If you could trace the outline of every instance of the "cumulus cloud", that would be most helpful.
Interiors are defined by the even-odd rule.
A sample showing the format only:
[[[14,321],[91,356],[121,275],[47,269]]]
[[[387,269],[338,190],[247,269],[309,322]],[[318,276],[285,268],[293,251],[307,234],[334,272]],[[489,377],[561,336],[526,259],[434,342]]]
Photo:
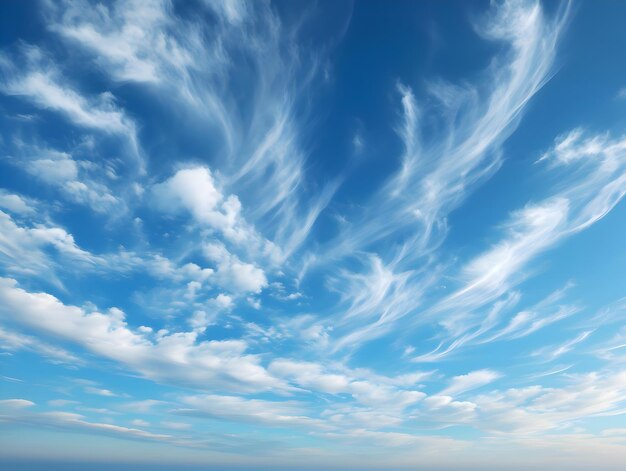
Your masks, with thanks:
[[[203,248],[203,253],[208,260],[216,263],[217,267],[216,277],[218,282],[222,286],[235,292],[247,292],[258,293],[269,284],[264,271],[252,264],[242,262],[239,258],[228,251],[223,244],[217,243],[206,243]]]
[[[181,211],[186,211],[193,217],[196,222],[206,225],[218,231],[228,238],[236,241],[240,241],[245,238],[245,231],[240,215],[241,205],[237,197],[233,195],[225,197],[216,187],[213,176],[207,167],[197,167],[177,171],[173,176],[163,182],[153,186],[152,191],[154,198],[153,202],[156,208],[165,212],[174,214]]]

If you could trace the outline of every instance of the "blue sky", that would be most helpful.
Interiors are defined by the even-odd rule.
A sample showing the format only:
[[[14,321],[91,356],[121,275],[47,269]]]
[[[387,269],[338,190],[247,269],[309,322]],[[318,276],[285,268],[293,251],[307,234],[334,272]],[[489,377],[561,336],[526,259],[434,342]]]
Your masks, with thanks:
[[[78,1],[2,2],[0,28],[0,460],[18,469],[69,469],[69,463],[130,469],[252,469],[617,469],[626,459],[626,249],[626,60],[626,4],[621,2],[455,1],[392,2],[126,1],[97,3]]]

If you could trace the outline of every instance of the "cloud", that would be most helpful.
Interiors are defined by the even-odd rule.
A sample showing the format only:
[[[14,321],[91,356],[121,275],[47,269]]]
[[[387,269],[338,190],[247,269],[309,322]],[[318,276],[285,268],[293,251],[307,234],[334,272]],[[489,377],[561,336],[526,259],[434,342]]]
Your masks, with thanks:
[[[0,401],[0,407],[3,409],[7,409],[12,410],[21,409],[34,406],[35,403],[31,401],[23,399],[5,399]]]
[[[8,211],[14,214],[23,216],[32,214],[36,211],[33,206],[33,202],[28,199],[20,195],[8,193],[6,190],[0,190],[0,208]]]
[[[105,92],[94,98],[87,98],[76,90],[66,85],[68,82],[54,65],[47,60],[44,52],[36,46],[23,46],[22,51],[24,62],[23,66],[19,67],[5,56],[2,57],[1,65],[5,74],[5,78],[0,87],[4,94],[24,97],[38,107],[58,112],[64,115],[75,124],[113,134],[121,134],[135,141],[135,125],[115,103],[113,95],[109,92]]]
[[[171,437],[168,435],[154,434],[140,429],[130,428],[111,424],[91,422],[87,421],[84,416],[78,414],[66,412],[29,412],[28,408],[34,407],[35,403],[27,400],[19,399],[0,401],[0,408],[7,408],[14,413],[10,415],[2,415],[2,421],[38,427],[44,426],[58,428],[70,431],[78,431],[97,434],[101,434],[130,439],[137,439],[163,441],[168,441]]]
[[[153,201],[155,208],[170,214],[175,214],[183,210],[189,213],[196,222],[215,229],[229,239],[238,242],[244,241],[247,237],[248,230],[240,215],[241,205],[237,197],[232,195],[226,197],[217,189],[212,175],[209,169],[205,167],[196,167],[180,170],[167,180],[152,187]]]
[[[505,233],[500,241],[465,264],[460,273],[465,284],[431,308],[437,316],[460,311],[468,314],[441,321],[442,325],[449,329],[449,346],[443,350],[446,354],[479,336],[467,332],[476,325],[470,314],[500,299],[527,277],[525,269],[538,255],[553,247],[567,238],[588,228],[609,214],[626,194],[626,138],[612,138],[607,134],[588,136],[580,127],[557,138],[553,147],[544,153],[539,161],[548,165],[550,171],[561,172],[561,183],[554,193],[538,203],[532,204],[511,213],[509,220],[503,227]],[[484,324],[479,330],[484,342],[505,338],[518,338],[529,334],[551,323],[576,313],[581,309],[571,304],[556,307],[555,312],[544,318],[537,317],[544,309],[539,306],[535,309],[518,312],[510,320],[507,326],[490,335],[482,335],[496,327],[497,323]],[[553,294],[554,301],[563,296],[557,292]]]
[[[176,414],[194,417],[205,417],[229,421],[258,424],[288,428],[302,426],[309,428],[325,428],[323,421],[307,417],[301,410],[301,404],[286,401],[280,402],[275,402],[257,399],[250,399],[234,396],[200,395],[183,397],[181,401],[191,409],[177,409],[172,412]]]
[[[50,276],[52,281],[59,284],[59,280],[55,276],[57,265],[55,258],[59,258],[72,261],[76,268],[94,265],[97,261],[97,257],[78,247],[72,235],[67,232],[63,228],[41,224],[37,224],[29,227],[20,225],[7,213],[0,211],[0,257],[7,272],[33,276]]]
[[[84,388],[85,392],[90,394],[107,397],[114,397],[118,395],[116,394],[111,391],[107,389],[94,387],[92,386],[88,386]]]
[[[357,253],[372,253],[401,273],[409,273],[412,268],[433,262],[432,253],[443,240],[447,231],[446,216],[461,204],[468,194],[497,170],[501,163],[500,147],[516,128],[527,104],[550,77],[561,32],[568,17],[568,4],[564,4],[551,18],[546,15],[537,1],[519,1],[498,3],[475,28],[485,40],[497,42],[501,47],[475,84],[464,83],[459,85],[439,81],[431,83],[429,92],[435,104],[431,113],[438,126],[425,132],[420,116],[428,111],[418,104],[413,90],[407,85],[398,84],[403,112],[402,122],[396,129],[404,145],[400,167],[370,199],[363,214],[355,217],[315,260],[317,265],[334,264]],[[353,339],[352,345],[357,346],[363,341],[385,334],[397,321],[415,311],[416,306],[406,302],[391,316],[382,316],[361,328],[369,333]],[[521,216],[529,224],[543,212],[559,210],[557,201],[538,207],[529,207]],[[417,276],[401,289],[409,293],[420,293],[427,284],[422,277]],[[399,290],[392,290],[384,298],[385,304],[391,304],[400,295]]]
[[[132,425],[138,427],[147,427],[151,424],[141,419],[135,419],[131,421],[131,423]]]
[[[566,198],[547,199],[544,203],[528,206],[513,213],[506,227],[506,236],[502,241],[469,262],[463,269],[463,275],[466,280],[465,286],[440,303],[437,309],[447,309],[462,308],[471,310],[499,297],[511,287],[513,277],[522,274],[521,269],[539,253],[545,250],[561,238],[566,223],[570,204]]]
[[[531,356],[535,356],[545,361],[551,361],[571,351],[574,346],[586,340],[594,331],[584,331],[577,336],[559,345],[543,347],[533,352]]]
[[[82,359],[66,350],[53,345],[48,344],[35,337],[22,334],[0,327],[0,348],[12,351],[26,350],[35,352],[47,358],[51,363],[55,363],[71,365],[81,365],[85,363]]]
[[[216,280],[223,287],[235,292],[245,292],[258,293],[269,284],[264,271],[252,264],[243,262],[236,256],[230,253],[223,244],[215,243],[206,243],[203,248],[203,253],[208,260],[217,264]]]
[[[125,199],[128,193],[125,189],[121,196],[115,196],[109,185],[119,178],[115,171],[115,163],[109,162],[104,163],[88,160],[85,154],[92,153],[95,144],[88,140],[74,147],[73,151],[86,158],[78,159],[66,152],[17,141],[15,146],[18,156],[12,157],[9,162],[21,168],[34,177],[58,189],[63,196],[71,201],[87,206],[100,213],[115,212],[115,217],[120,217],[127,209]]]
[[[274,360],[270,366],[270,371],[280,377],[287,377],[292,379],[300,386],[328,393],[334,394],[347,391],[350,380],[345,376],[341,374],[329,374],[324,372],[322,366],[318,364],[309,362],[300,362],[283,359]]]
[[[171,35],[162,34],[164,30],[171,22],[171,10],[167,1],[146,2],[134,1],[94,8],[87,2],[80,1],[65,4],[63,9],[58,9],[59,14],[58,23],[51,26],[65,39],[75,43],[96,54],[101,65],[106,66],[106,71],[120,81],[157,82],[175,70],[183,69],[188,66],[192,66],[192,59]],[[52,8],[53,13],[58,8]]]
[[[333,350],[338,351],[348,346],[352,346],[384,334],[391,329],[395,321],[403,317],[406,313],[419,307],[421,296],[437,278],[437,270],[431,271],[430,275],[418,278],[421,273],[411,270],[398,273],[395,264],[385,265],[377,255],[365,256],[364,270],[360,272],[341,270],[335,275],[329,277],[327,284],[330,288],[340,294],[342,309],[333,324],[333,330],[344,335],[335,339],[332,346]]]
[[[185,430],[189,429],[193,426],[190,424],[179,422],[165,421],[161,421],[160,424],[164,427],[173,430]]]
[[[101,357],[115,361],[153,381],[191,386],[201,389],[240,391],[287,390],[287,384],[269,374],[261,365],[259,357],[245,353],[247,346],[242,340],[205,341],[197,342],[197,332],[160,333],[152,334],[129,328],[124,313],[115,307],[105,312],[88,312],[78,307],[63,304],[55,297],[45,293],[30,293],[18,287],[16,281],[4,278],[0,282],[1,316],[29,327],[45,334],[72,342]]]
[[[298,101],[306,99],[308,87],[319,74],[322,48],[310,52],[297,42],[299,29],[284,25],[272,5],[262,2],[252,5],[239,2],[204,2],[207,9],[192,17],[181,15],[168,1],[144,2],[120,2],[94,9],[89,2],[79,1],[58,8],[49,6],[50,28],[71,44],[78,44],[95,59],[107,76],[118,82],[131,82],[150,85],[148,90],[209,128],[227,156],[221,169],[227,185],[247,195],[247,199],[256,206],[249,219],[254,223],[263,223],[265,233],[282,251],[283,258],[297,250],[308,236],[315,222],[337,187],[336,183],[327,184],[319,195],[311,191],[305,177],[305,153],[300,147],[301,123],[307,118],[299,111]],[[242,113],[239,104],[242,96],[251,97],[246,113]]]
[[[439,394],[446,396],[446,395],[451,396],[459,395],[471,390],[484,386],[500,378],[501,374],[492,370],[485,369],[473,371],[464,375],[456,376],[451,380],[449,385]]]
[[[400,411],[405,408],[420,401],[426,396],[423,392],[412,389],[414,381],[404,382],[410,378],[425,377],[421,374],[416,377],[409,375],[402,377],[392,378],[373,375],[366,371],[353,370],[343,367],[335,367],[336,372],[321,363],[297,361],[288,359],[275,359],[269,366],[269,371],[278,377],[287,378],[298,386],[309,390],[332,394],[349,394],[359,403],[373,408],[379,411]]]
[[[188,212],[197,224],[214,230],[226,240],[251,257],[270,263],[275,257],[276,250],[272,243],[264,239],[246,222],[241,213],[241,204],[235,195],[226,196],[217,187],[211,172],[207,167],[195,167],[177,171],[175,175],[163,182],[152,186],[153,203],[155,208],[172,215],[182,211]],[[238,256],[231,254],[219,239],[204,244],[203,253],[207,259],[217,264],[216,280],[225,288],[238,292],[252,292],[257,293],[268,284],[264,271],[253,264],[240,261]]]
[[[475,420],[482,421],[482,425],[477,425],[486,430],[502,433],[542,433],[586,417],[623,414],[624,390],[626,386],[624,373],[617,371],[608,371],[575,375],[571,376],[570,384],[562,388],[544,388],[540,386],[533,386],[523,389],[511,389],[504,392],[497,391],[479,396],[472,399],[477,405],[479,414]]]

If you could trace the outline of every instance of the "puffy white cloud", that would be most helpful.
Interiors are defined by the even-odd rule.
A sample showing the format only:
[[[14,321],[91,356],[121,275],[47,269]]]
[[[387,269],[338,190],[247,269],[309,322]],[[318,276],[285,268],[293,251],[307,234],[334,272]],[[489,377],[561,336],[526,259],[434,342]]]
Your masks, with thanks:
[[[198,224],[210,228],[235,245],[244,248],[246,253],[254,258],[274,260],[276,251],[272,243],[265,240],[246,222],[241,214],[241,204],[235,195],[225,196],[217,187],[209,169],[204,166],[180,170],[167,180],[152,187],[153,201],[155,207],[167,213],[174,214],[184,211],[189,213]],[[216,240],[204,245],[203,251],[207,259],[218,264],[216,279],[222,286],[236,292],[259,292],[268,284],[264,271],[253,264],[241,261],[238,256],[230,253],[223,243]]]
[[[220,227],[225,220],[224,215],[219,212],[218,204],[222,202],[223,196],[215,186],[213,178],[209,169],[204,166],[180,170],[173,176],[161,183],[154,185],[152,189],[155,198],[154,202],[158,209],[168,212],[174,213],[181,210],[187,210],[199,221]]]
[[[264,271],[252,264],[243,262],[236,256],[230,253],[222,243],[205,243],[202,250],[207,259],[217,264],[216,278],[220,285],[235,292],[247,292],[258,293],[269,284]]]

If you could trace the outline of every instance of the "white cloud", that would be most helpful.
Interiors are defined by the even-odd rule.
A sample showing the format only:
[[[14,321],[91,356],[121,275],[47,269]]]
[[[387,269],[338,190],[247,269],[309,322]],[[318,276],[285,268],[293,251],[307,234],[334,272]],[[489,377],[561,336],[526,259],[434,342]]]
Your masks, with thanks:
[[[471,190],[494,173],[501,164],[500,146],[516,128],[528,102],[544,84],[552,71],[557,43],[568,15],[567,4],[559,9],[553,18],[547,17],[538,2],[520,1],[497,4],[483,23],[476,25],[476,31],[487,40],[499,42],[501,53],[496,55],[476,83],[456,85],[439,81],[430,85],[431,98],[435,100],[429,123],[436,121],[435,132],[420,121],[420,115],[431,111],[420,107],[411,88],[405,85],[398,86],[402,97],[403,121],[397,130],[404,144],[400,167],[380,190],[373,195],[362,214],[343,226],[340,235],[329,243],[326,251],[316,255],[316,264],[336,264],[338,259],[348,258],[363,251],[374,253],[401,274],[416,266],[423,266],[433,261],[430,256],[445,237],[447,230],[447,215],[461,204]],[[392,315],[380,317],[361,328],[365,334],[353,338],[351,344],[357,347],[361,342],[388,333],[389,326],[416,310],[414,305],[406,303],[397,307]],[[384,305],[391,304],[400,295],[399,290],[419,294],[428,285],[424,277],[418,277],[384,296]],[[540,206],[529,206],[523,214],[529,231],[539,213],[559,210],[552,201]],[[504,273],[493,272],[492,281]]]
[[[141,419],[135,419],[131,421],[131,423],[132,425],[138,427],[147,427],[151,424],[150,423]]]
[[[53,427],[71,431],[80,431],[90,433],[103,434],[132,439],[142,439],[162,441],[171,439],[170,435],[155,434],[138,429],[125,427],[106,423],[99,423],[86,421],[84,416],[78,414],[66,412],[32,412],[27,409],[36,405],[33,402],[21,399],[12,399],[14,400],[0,401],[0,408],[4,408],[8,406],[13,412],[12,414],[3,416],[3,420],[15,423],[40,427]]]
[[[59,23],[52,27],[65,38],[93,51],[99,58],[102,65],[106,65],[106,70],[119,81],[158,82],[172,68],[176,69],[191,65],[191,58],[177,43],[176,39],[163,33],[163,29],[168,23],[168,3],[163,1],[150,2],[130,1],[120,5],[102,6],[94,9],[86,1],[67,4]]]
[[[5,399],[0,401],[0,408],[5,409],[13,410],[27,408],[35,405],[35,403],[31,401],[23,399]]]
[[[367,258],[367,271],[356,273],[345,270],[338,271],[337,275],[329,277],[327,284],[329,288],[340,293],[342,303],[338,317],[333,323],[333,331],[337,334],[344,334],[332,342],[332,347],[335,351],[362,343],[367,340],[383,335],[388,332],[397,320],[420,307],[421,296],[436,279],[438,274],[436,270],[432,270],[429,275],[416,280],[416,271],[410,270],[400,273],[395,263],[386,266],[378,256],[370,254]]]
[[[36,276],[50,276],[53,282],[59,283],[55,275],[57,265],[55,261],[56,257],[74,262],[76,268],[94,265],[99,259],[76,245],[72,235],[68,233],[62,228],[41,224],[37,224],[31,227],[18,225],[9,214],[0,211],[0,260],[3,260],[5,269],[11,273],[15,273]]]
[[[553,346],[546,346],[532,352],[532,356],[538,357],[545,361],[551,361],[571,351],[574,346],[586,340],[594,331],[584,331],[577,336],[559,345]]]
[[[431,310],[440,317],[445,313],[462,312],[466,314],[440,321],[449,331],[449,346],[443,350],[447,353],[479,336],[466,333],[476,325],[470,314],[495,302],[526,278],[526,268],[537,256],[566,238],[584,230],[604,218],[626,195],[626,138],[613,139],[607,134],[587,137],[582,129],[575,130],[556,139],[555,144],[540,160],[546,162],[552,171],[562,171],[561,185],[553,194],[542,201],[512,213],[504,227],[505,235],[498,243],[469,261],[463,268],[461,274],[465,282],[463,286],[436,304]],[[545,318],[544,309],[525,310],[517,313],[509,321],[507,326],[490,335],[484,335],[482,342],[505,338],[518,338],[529,334],[551,323],[577,313],[581,309],[574,305],[561,305]],[[497,323],[493,321],[485,331],[484,326],[479,329],[481,335],[496,327]],[[554,297],[562,297],[557,292]]]
[[[451,396],[460,395],[471,390],[482,387],[500,378],[501,374],[495,371],[487,369],[478,370],[462,375],[453,377],[448,386],[439,394],[445,396]]]
[[[423,392],[405,388],[413,385],[413,379],[424,376],[407,375],[396,378],[378,376],[366,371],[350,370],[344,367],[336,368],[336,371],[320,363],[297,361],[286,359],[276,359],[269,365],[269,371],[279,377],[286,378],[300,387],[313,391],[323,392],[329,394],[349,394],[358,402],[379,411],[400,411],[410,405],[417,403],[426,396]]]
[[[84,388],[85,392],[90,394],[102,396],[107,397],[114,397],[118,395],[107,389],[92,386],[88,386]]]
[[[238,391],[261,391],[270,389],[283,390],[288,389],[287,384],[271,375],[260,365],[260,357],[245,353],[247,344],[240,340],[207,341],[197,342],[197,332],[162,333],[151,338],[151,334],[132,329],[127,325],[124,313],[115,307],[106,312],[88,312],[78,307],[63,304],[53,296],[45,293],[30,293],[18,287],[14,280],[3,278],[0,282],[0,315],[48,335],[70,341],[104,358],[113,360],[155,381],[190,386],[203,389]]]
[[[298,384],[303,387],[334,394],[342,392],[347,392],[350,379],[342,374],[330,374],[326,373],[321,365],[309,362],[301,362],[279,359],[272,362],[270,366],[270,371],[278,376],[290,378]]]
[[[125,135],[134,142],[135,138],[135,125],[115,103],[113,95],[108,91],[95,98],[87,98],[75,90],[66,85],[68,82],[53,65],[46,60],[44,52],[35,46],[24,46],[22,52],[25,58],[26,67],[19,67],[4,56],[1,63],[6,77],[0,87],[5,94],[11,95],[22,96],[31,101],[38,107],[59,112],[78,125],[103,131],[109,133]]]
[[[179,422],[165,421],[161,421],[160,423],[163,427],[174,430],[185,430],[189,429],[193,426],[190,424]]]
[[[626,377],[624,372],[615,371],[601,373],[595,372],[582,375],[571,375],[570,384],[562,388],[546,388],[539,386],[533,386],[523,389],[513,389],[502,392],[496,391],[471,398],[478,406],[477,426],[486,430],[504,433],[538,433],[547,432],[565,424],[587,417],[607,415],[619,415],[624,413],[624,394],[626,386]]]
[[[310,418],[302,411],[302,405],[292,401],[275,402],[257,399],[250,399],[234,396],[200,395],[183,397],[181,402],[192,408],[174,410],[174,413],[196,417],[204,417],[237,422],[244,422],[289,428],[296,426],[302,426],[312,428],[323,428],[324,424],[322,420]]]
[[[499,297],[509,289],[513,283],[521,281],[511,278],[523,276],[522,268],[538,254],[557,242],[563,234],[569,210],[569,200],[562,198],[547,199],[544,203],[529,206],[513,213],[506,227],[507,236],[502,241],[469,262],[463,269],[463,275],[466,280],[465,286],[440,303],[436,309],[448,309],[461,308],[471,310]]]
[[[163,182],[153,186],[151,190],[153,197],[152,203],[156,209],[171,214],[186,212],[190,214],[196,223],[212,229],[229,241],[240,246],[245,246],[248,252],[254,254],[260,251],[261,255],[268,250],[273,251],[270,243],[262,239],[250,225],[245,221],[241,212],[241,204],[236,195],[225,196],[217,186],[211,171],[206,167],[194,167],[177,171],[174,175]],[[247,266],[241,266],[236,269],[242,271],[250,271]]]
[[[4,190],[0,189],[0,208],[4,209],[15,214],[24,216],[24,215],[32,215],[35,211],[33,207],[33,203],[27,199],[19,195],[9,193]]]
[[[115,81],[151,84],[161,100],[173,103],[204,123],[221,138],[227,158],[221,170],[228,185],[247,195],[254,207],[249,220],[264,225],[263,230],[281,250],[280,255],[283,260],[298,249],[307,238],[321,212],[326,207],[338,184],[330,183],[317,195],[305,179],[305,154],[300,147],[300,121],[306,118],[296,112],[298,101],[306,98],[308,85],[320,75],[321,51],[308,51],[295,41],[300,31],[284,24],[271,5],[261,2],[253,4],[238,1],[204,2],[217,21],[203,21],[205,11],[193,17],[179,15],[169,2],[119,2],[93,9],[89,3],[80,1],[49,10],[51,22],[50,28],[70,43],[78,44],[91,53],[104,72]],[[249,110],[243,114],[238,104],[242,94],[255,97]],[[231,86],[235,80],[242,89]]]
[[[6,350],[14,351],[19,350],[26,350],[35,352],[46,358],[51,362],[72,365],[81,365],[84,363],[82,359],[62,348],[48,344],[35,337],[29,336],[8,330],[0,326],[0,348]]]
[[[65,198],[77,203],[87,205],[97,212],[104,213],[109,212],[114,213],[117,218],[126,211],[126,204],[123,198],[119,196],[115,196],[108,186],[109,181],[101,176],[108,171],[113,172],[112,167],[108,164],[97,163],[89,160],[77,160],[69,153],[17,141],[16,146],[19,157],[11,159],[11,163],[23,169],[31,175],[52,186],[56,187]],[[84,154],[91,151],[90,146],[83,143],[75,147],[76,151]]]
[[[234,292],[245,292],[258,293],[269,284],[264,271],[252,264],[243,262],[236,256],[230,253],[222,243],[206,243],[203,247],[203,253],[208,260],[217,264],[216,280],[221,286]]]

